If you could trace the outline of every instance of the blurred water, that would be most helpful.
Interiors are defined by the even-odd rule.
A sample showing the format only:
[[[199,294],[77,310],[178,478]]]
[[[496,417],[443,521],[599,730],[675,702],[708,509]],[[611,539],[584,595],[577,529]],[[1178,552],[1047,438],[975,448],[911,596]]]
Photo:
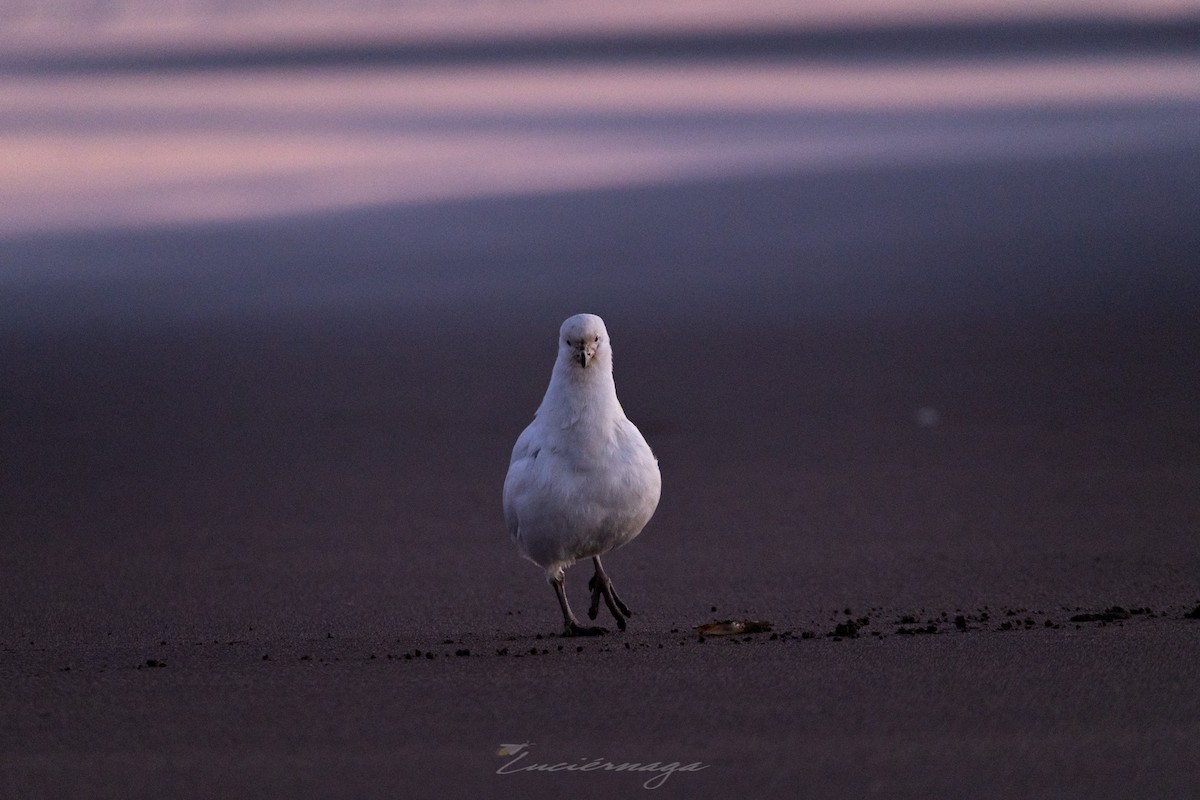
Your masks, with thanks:
[[[9,3],[0,26],[0,286],[8,298],[5,319],[76,309],[62,294],[71,285],[112,314],[142,296],[139,313],[245,304],[234,299],[249,286],[301,305],[394,295],[399,285],[423,302],[512,289],[512,283],[554,269],[558,262],[591,263],[614,293],[648,302],[686,296],[685,285],[711,298],[783,290],[789,308],[802,296],[810,310],[872,297],[884,306],[899,281],[912,303],[942,284],[947,273],[982,297],[1043,295],[1048,278],[1015,293],[1004,270],[1028,271],[1037,265],[1036,235],[1058,239],[1041,260],[1093,294],[1082,259],[1105,275],[1151,271],[1158,294],[1178,280],[1198,203],[1195,152],[1200,147],[1200,18],[1191,4],[976,3],[948,11],[923,3],[621,3],[590,10],[573,3]],[[978,250],[1008,246],[1006,232],[1034,250],[1018,265]],[[297,231],[324,231],[301,258],[279,243]],[[192,250],[162,258],[163,236],[189,231]],[[1119,230],[1125,257],[1080,244]],[[743,264],[742,277],[731,285],[722,264]],[[137,288],[124,298],[98,286]]]
[[[1146,150],[1200,141],[1200,58],[1063,59],[976,64],[842,66],[683,63],[428,69],[351,68],[9,76],[0,89],[0,235],[272,217],[397,202],[410,203],[813,169]]]

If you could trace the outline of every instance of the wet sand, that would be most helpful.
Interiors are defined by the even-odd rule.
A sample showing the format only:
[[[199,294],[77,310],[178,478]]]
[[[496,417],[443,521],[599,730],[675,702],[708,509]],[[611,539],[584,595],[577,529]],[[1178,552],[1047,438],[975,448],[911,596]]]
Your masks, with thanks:
[[[637,796],[650,773],[560,771],[499,774],[501,744],[531,742],[525,762],[699,762],[706,769],[670,775],[653,796],[730,797],[1190,796],[1200,790],[1200,622],[1185,617],[1200,601],[1200,399],[1195,148],[1133,154],[816,173],[356,211],[303,219],[135,232],[28,237],[0,242],[0,258],[38,269],[4,283],[0,585],[0,794],[35,797]],[[560,639],[554,594],[505,538],[498,499],[511,445],[541,399],[560,319],[579,310],[604,315],[613,334],[619,394],[662,462],[663,504],[643,535],[605,562],[634,614],[629,632],[598,639]],[[770,620],[772,633],[699,639],[692,626],[726,617]],[[573,603],[584,606],[585,568],[567,573]]]

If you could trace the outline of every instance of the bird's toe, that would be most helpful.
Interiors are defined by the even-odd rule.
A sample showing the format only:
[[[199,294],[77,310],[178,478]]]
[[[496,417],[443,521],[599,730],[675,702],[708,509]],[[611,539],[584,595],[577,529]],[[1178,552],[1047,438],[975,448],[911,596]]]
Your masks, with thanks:
[[[593,577],[593,581],[589,584],[592,590],[590,605],[587,612],[589,618],[594,620],[597,617],[600,603],[603,592],[599,586],[595,586],[595,580]]]

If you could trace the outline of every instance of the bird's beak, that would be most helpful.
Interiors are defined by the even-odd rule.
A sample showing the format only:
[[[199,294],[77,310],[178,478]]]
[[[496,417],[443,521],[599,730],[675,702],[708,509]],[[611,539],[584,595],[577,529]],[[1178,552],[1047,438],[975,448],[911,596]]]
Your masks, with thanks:
[[[595,353],[595,349],[590,347],[583,347],[577,352],[576,357],[582,367],[587,368],[594,357]]]

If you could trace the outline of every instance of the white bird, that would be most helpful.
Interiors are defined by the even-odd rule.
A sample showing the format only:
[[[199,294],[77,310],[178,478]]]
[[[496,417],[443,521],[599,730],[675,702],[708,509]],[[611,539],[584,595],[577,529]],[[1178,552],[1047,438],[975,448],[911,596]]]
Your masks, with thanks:
[[[557,358],[546,393],[532,421],[516,441],[504,487],[503,502],[507,528],[522,555],[544,569],[561,605],[566,635],[596,635],[608,632],[604,628],[581,626],[569,607],[564,586],[564,570],[577,561],[591,557],[596,570],[588,585],[592,592],[589,617],[595,620],[601,596],[622,631],[631,612],[616,593],[599,557],[637,537],[654,512],[660,499],[661,479],[657,461],[639,430],[627,418],[617,398],[613,377],[611,344],[602,318],[591,314],[577,314],[561,325]]]

